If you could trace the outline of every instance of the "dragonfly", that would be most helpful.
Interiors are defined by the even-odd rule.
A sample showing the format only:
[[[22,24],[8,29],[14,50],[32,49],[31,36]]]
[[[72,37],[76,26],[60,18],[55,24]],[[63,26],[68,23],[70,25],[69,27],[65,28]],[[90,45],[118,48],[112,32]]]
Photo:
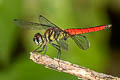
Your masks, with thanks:
[[[74,28],[66,29],[64,30],[60,28],[56,25],[46,18],[44,16],[40,15],[39,17],[39,21],[38,23],[34,22],[31,22],[18,19],[14,19],[14,22],[16,25],[26,29],[41,30],[45,30],[44,34],[43,35],[39,33],[36,33],[33,38],[34,43],[39,47],[35,49],[34,52],[44,52],[44,56],[47,50],[47,45],[48,43],[52,45],[53,47],[57,49],[58,53],[57,58],[60,59],[61,53],[61,49],[66,50],[68,50],[68,46],[67,42],[66,42],[68,38],[72,38],[72,40],[76,43],[79,48],[83,50],[87,50],[90,46],[90,44],[86,36],[85,36],[81,34],[92,32],[94,32],[107,29],[111,27],[112,25],[110,24],[97,26],[93,27],[85,28]]]

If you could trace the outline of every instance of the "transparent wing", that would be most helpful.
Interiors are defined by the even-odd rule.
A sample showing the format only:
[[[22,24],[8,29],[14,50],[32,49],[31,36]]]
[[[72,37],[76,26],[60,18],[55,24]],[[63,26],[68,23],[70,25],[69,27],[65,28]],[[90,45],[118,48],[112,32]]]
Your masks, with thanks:
[[[90,46],[90,44],[88,40],[85,36],[81,35],[76,35],[71,37],[77,45],[78,47],[84,50],[88,49]]]
[[[58,27],[56,25],[51,22],[51,21],[44,17],[45,16],[40,15],[39,18],[39,19],[40,24],[44,24],[54,27]]]
[[[24,21],[18,19],[14,19],[14,23],[18,26],[26,29],[30,29],[37,30],[44,29],[48,29],[49,27],[53,27],[52,26],[44,24],[37,23]]]
[[[68,50],[68,46],[67,42],[63,39],[62,39],[58,41],[56,41],[60,46],[61,47],[63,48],[61,49]]]

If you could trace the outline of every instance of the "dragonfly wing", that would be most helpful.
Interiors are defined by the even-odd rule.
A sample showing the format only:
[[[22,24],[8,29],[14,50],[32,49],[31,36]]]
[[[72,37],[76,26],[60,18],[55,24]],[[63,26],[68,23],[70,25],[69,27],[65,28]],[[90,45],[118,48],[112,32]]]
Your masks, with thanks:
[[[14,19],[14,23],[18,26],[26,29],[31,29],[35,30],[48,29],[50,26],[51,28],[51,26],[43,24],[31,22],[19,20],[20,19]]]
[[[81,35],[75,35],[71,37],[77,45],[78,47],[84,50],[88,49],[90,46],[90,44],[88,40],[85,36]]]
[[[58,27],[56,25],[51,22],[51,21],[44,17],[45,16],[40,15],[39,18],[39,20],[40,24],[44,24],[49,25],[53,27]]]
[[[56,41],[60,46],[62,49],[67,50],[68,50],[68,46],[67,42],[63,39],[62,39],[58,41]]]

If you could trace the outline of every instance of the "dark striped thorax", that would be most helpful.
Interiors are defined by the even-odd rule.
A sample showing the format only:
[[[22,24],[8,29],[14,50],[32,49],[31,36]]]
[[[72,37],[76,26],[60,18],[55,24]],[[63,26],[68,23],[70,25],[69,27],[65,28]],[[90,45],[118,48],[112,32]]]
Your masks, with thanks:
[[[49,27],[51,28],[47,29],[43,36],[45,37],[43,37],[45,42],[46,39],[46,42],[51,42],[56,41],[62,39],[66,40],[68,37],[69,36],[67,32],[57,27]]]

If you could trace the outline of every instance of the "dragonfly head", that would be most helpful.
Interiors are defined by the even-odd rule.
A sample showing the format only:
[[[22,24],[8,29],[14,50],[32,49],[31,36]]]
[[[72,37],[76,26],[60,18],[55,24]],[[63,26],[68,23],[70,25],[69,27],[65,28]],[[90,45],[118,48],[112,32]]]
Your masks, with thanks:
[[[42,35],[40,33],[36,33],[34,36],[33,41],[34,41],[36,45],[42,45],[43,41]]]

